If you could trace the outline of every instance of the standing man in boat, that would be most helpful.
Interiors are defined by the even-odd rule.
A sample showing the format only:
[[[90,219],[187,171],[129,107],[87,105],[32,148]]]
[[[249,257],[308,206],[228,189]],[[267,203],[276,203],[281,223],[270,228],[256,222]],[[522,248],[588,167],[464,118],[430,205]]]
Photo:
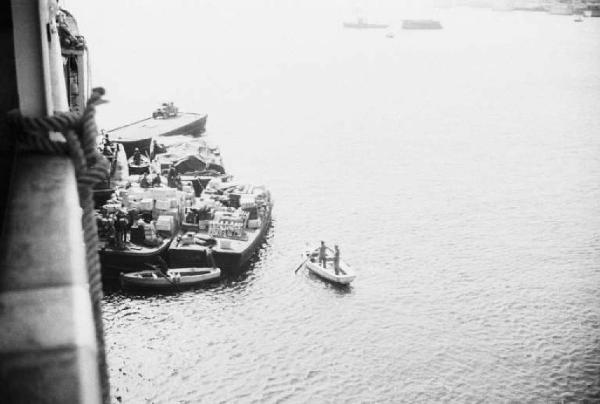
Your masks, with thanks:
[[[335,245],[334,250],[334,257],[333,259],[334,263],[334,267],[335,273],[337,276],[340,271],[341,273],[339,265],[340,259],[340,253],[338,245]]]
[[[326,268],[326,260],[327,262],[326,254],[326,250],[327,248],[324,241],[321,241],[321,244],[319,248],[319,264],[321,264],[323,268]]]

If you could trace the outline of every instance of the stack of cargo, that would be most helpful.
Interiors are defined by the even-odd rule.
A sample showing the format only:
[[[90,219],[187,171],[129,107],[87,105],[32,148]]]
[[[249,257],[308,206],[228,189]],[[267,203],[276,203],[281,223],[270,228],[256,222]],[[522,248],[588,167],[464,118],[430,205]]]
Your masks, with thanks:
[[[242,239],[246,238],[245,227],[248,214],[240,209],[233,210],[232,208],[222,208],[215,211],[213,219],[209,223],[208,234],[213,237],[229,238],[234,239]]]

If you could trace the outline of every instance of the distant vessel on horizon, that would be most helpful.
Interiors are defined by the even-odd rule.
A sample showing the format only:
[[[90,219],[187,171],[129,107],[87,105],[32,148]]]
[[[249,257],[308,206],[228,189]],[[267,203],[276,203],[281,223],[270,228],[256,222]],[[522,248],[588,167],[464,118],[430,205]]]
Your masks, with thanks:
[[[364,29],[382,29],[387,28],[390,24],[380,23],[372,23],[368,22],[366,18],[362,17],[357,17],[356,21],[346,21],[342,23],[345,28]]]
[[[412,19],[408,20],[402,20],[402,29],[413,30],[437,30],[443,28],[440,22],[436,20],[426,19]]]
[[[596,1],[594,4],[588,3],[586,8],[582,11],[586,17],[600,17],[600,1]]]

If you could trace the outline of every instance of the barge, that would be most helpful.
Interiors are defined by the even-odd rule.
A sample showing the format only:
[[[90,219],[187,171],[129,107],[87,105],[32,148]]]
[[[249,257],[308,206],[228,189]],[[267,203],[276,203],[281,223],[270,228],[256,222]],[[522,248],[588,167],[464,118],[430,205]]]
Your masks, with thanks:
[[[159,264],[159,257],[166,259],[168,248],[171,242],[171,238],[165,238],[157,246],[146,246],[142,244],[127,242],[122,249],[116,247],[107,242],[103,242],[98,252],[102,269],[102,276],[106,278],[118,278],[121,273],[126,273],[140,271],[146,269],[148,264]]]
[[[215,262],[225,276],[238,273],[244,269],[257,249],[261,244],[271,224],[271,216],[273,205],[269,192],[262,187],[253,187],[239,193],[240,188],[234,187],[235,189],[207,198],[206,193],[197,201],[197,205],[189,208],[182,224],[182,231],[178,237],[174,239],[168,250],[168,262],[170,268],[195,266],[208,264],[207,252],[210,248]],[[212,201],[211,207],[207,208],[207,201]],[[213,203],[219,201],[225,202],[218,205]]]

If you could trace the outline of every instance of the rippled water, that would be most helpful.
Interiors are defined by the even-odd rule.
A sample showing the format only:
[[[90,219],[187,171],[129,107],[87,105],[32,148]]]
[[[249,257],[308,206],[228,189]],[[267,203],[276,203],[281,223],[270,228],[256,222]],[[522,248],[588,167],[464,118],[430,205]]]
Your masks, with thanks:
[[[139,1],[115,6],[115,27],[128,25],[126,19],[136,15],[135,33],[118,28],[106,33],[90,8],[76,12],[91,44],[95,84],[104,84],[112,101],[100,114],[107,127],[142,116],[166,96],[189,110],[207,110],[209,135],[220,145],[229,170],[240,178],[267,184],[275,196],[274,224],[251,269],[238,278],[188,292],[145,296],[108,292],[104,306],[113,396],[128,402],[475,402],[600,400],[600,48],[600,19],[574,23],[571,17],[456,9],[437,13],[446,28],[439,32],[397,32],[391,40],[384,33],[343,30],[340,23],[351,7],[345,2],[271,2],[266,0],[193,3],[181,0],[144,7]],[[323,239],[340,244],[343,257],[357,269],[358,277],[350,288],[337,288],[295,268],[305,244]],[[390,2],[378,2],[381,14],[391,10]],[[397,23],[403,16],[389,13],[389,19]],[[166,32],[155,27],[172,22]]]

